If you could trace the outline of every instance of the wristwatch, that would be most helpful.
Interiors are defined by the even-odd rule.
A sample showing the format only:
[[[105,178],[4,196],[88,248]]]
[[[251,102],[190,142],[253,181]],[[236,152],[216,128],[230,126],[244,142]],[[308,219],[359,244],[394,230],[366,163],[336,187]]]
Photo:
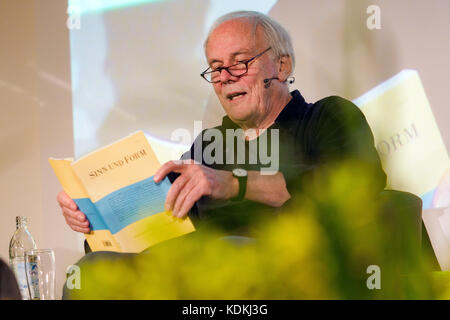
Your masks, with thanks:
[[[239,184],[239,188],[238,195],[231,200],[236,200],[238,201],[243,200],[246,192],[248,174],[246,170],[241,168],[236,168],[232,170],[232,172],[233,176],[238,179]]]

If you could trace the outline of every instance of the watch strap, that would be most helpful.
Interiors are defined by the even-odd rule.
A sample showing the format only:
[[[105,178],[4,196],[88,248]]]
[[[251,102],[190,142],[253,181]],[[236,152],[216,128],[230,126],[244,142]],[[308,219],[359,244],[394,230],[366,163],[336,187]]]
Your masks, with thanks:
[[[239,187],[238,195],[237,196],[233,198],[233,200],[240,201],[244,199],[246,191],[247,185],[247,181],[248,175],[242,176],[238,176],[234,175],[234,177],[238,179]]]

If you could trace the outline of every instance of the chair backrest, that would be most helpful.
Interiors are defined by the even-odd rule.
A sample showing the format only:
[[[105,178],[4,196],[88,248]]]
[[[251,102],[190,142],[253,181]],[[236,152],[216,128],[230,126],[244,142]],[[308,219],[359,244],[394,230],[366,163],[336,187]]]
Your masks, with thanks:
[[[431,267],[435,270],[440,270],[440,268],[431,245],[428,235],[423,225],[422,218],[422,199],[412,193],[394,190],[385,190],[379,194],[379,200],[381,204],[381,213],[385,222],[386,227],[391,231],[392,249],[398,257],[400,261],[407,263],[411,256],[418,253],[424,258],[431,259]],[[407,264],[400,267],[404,270],[409,270]]]

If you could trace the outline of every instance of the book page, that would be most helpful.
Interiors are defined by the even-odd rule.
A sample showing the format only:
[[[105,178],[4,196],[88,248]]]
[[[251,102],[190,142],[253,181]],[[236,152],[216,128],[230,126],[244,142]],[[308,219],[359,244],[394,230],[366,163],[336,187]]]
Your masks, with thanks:
[[[86,214],[86,216],[90,223],[91,232],[85,236],[92,251],[98,251],[102,250],[111,251],[122,251],[119,245],[110,232],[104,222],[101,216],[92,202],[88,194],[83,185],[76,175],[71,165],[73,159],[57,159],[49,158],[49,162],[53,169],[59,181],[67,195],[73,199],[77,205],[80,211]]]

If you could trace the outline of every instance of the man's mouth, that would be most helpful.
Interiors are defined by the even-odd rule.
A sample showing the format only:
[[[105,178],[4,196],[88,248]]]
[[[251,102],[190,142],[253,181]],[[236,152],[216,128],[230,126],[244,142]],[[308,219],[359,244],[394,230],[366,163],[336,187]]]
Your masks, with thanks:
[[[234,92],[236,93],[229,94],[226,96],[228,100],[229,99],[231,101],[237,97],[242,96],[246,94],[246,92]]]

